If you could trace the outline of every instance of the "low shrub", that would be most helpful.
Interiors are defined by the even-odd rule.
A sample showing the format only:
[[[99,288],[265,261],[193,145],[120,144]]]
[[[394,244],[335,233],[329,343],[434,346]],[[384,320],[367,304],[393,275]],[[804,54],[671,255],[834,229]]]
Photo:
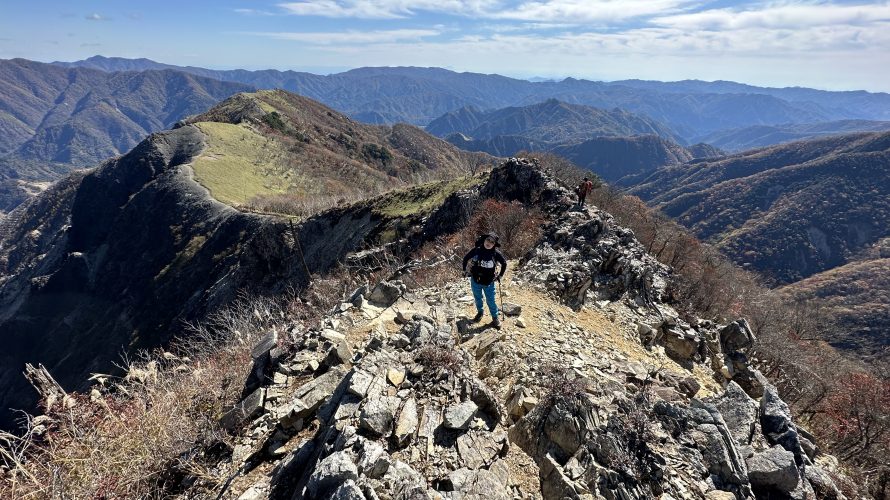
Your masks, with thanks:
[[[217,465],[220,457],[207,455],[207,449],[232,450],[233,440],[217,423],[224,409],[238,400],[252,362],[250,351],[260,336],[270,329],[287,330],[286,304],[260,298],[244,298],[179,339],[168,351],[146,353],[125,365],[126,377],[102,377],[106,383],[95,387],[91,394],[69,394],[66,404],[56,404],[44,415],[28,418],[28,427],[21,436],[3,434],[0,438],[0,461],[7,469],[0,479],[0,498],[167,498],[189,485],[199,491],[209,491],[226,480],[231,471]]]

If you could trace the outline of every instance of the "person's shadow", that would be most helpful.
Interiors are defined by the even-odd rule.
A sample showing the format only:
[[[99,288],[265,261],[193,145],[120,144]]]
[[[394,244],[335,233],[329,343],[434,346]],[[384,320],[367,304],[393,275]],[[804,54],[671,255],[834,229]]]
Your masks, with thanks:
[[[481,322],[475,323],[466,317],[461,317],[456,322],[457,329],[460,337],[461,342],[468,340],[490,328],[494,328],[491,324],[491,322]]]

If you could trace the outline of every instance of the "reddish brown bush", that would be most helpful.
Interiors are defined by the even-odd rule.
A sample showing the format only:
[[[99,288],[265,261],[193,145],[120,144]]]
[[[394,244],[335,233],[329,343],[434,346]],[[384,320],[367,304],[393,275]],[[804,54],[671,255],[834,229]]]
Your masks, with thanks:
[[[488,199],[483,202],[474,212],[467,226],[460,234],[461,246],[467,250],[471,249],[480,235],[490,232],[498,233],[502,253],[509,259],[519,258],[526,254],[541,238],[544,219],[537,210],[531,210],[518,202],[509,203]]]
[[[890,448],[890,382],[878,378],[870,374],[860,372],[847,374],[840,380],[831,395],[825,399],[824,407],[837,443],[835,449],[845,451],[848,458],[854,459],[881,447],[886,451]]]

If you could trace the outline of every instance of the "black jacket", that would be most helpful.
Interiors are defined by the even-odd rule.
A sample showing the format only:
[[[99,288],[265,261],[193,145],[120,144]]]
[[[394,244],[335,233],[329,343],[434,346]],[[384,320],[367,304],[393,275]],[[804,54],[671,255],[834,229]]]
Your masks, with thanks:
[[[463,268],[466,272],[468,262],[472,261],[472,266],[470,272],[475,282],[481,285],[486,286],[493,282],[495,278],[495,264],[500,263],[500,269],[497,278],[502,277],[506,270],[507,266],[506,260],[499,250],[496,248],[489,250],[483,247],[476,247],[466,254],[463,260]]]

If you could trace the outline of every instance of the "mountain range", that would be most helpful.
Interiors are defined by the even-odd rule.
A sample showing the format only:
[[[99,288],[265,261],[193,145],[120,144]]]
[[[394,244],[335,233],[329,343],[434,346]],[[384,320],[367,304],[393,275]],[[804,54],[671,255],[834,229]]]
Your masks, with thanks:
[[[325,76],[301,72],[268,70],[258,71],[233,70],[225,71],[167,65],[148,60],[135,60],[97,56],[81,61],[53,64],[97,68],[107,71],[146,69],[175,69],[202,76],[243,83],[258,88],[281,88],[315,99],[360,121],[386,123],[402,122],[425,125],[437,117],[465,106],[489,109],[535,104],[550,98],[573,104],[581,104],[606,109],[618,108],[646,116],[670,126],[688,140],[717,130],[755,125],[776,125],[790,123],[810,123],[843,119],[890,120],[890,94],[860,91],[837,92],[800,88],[764,88],[730,82],[683,81],[679,82],[653,82],[634,80],[598,82],[568,78],[559,82],[533,82],[496,75],[454,72],[439,68],[397,67],[362,68]]]
[[[168,128],[183,117],[203,111],[233,93],[253,89],[246,85],[197,76],[179,71],[161,70],[110,73],[86,68],[67,68],[19,59],[0,61],[0,190],[8,195],[0,195],[0,213],[13,208],[38,183],[56,180],[73,169],[94,165],[100,161],[126,152],[152,132]]]
[[[592,171],[609,182],[622,183],[623,177],[645,175],[662,166],[680,164],[698,157],[712,158],[723,153],[715,148],[702,144],[687,148],[676,143],[683,140],[666,125],[646,117],[618,109],[604,110],[550,99],[537,104],[486,111],[481,111],[473,107],[466,107],[439,117],[427,126],[426,130],[465,150],[486,152],[498,156],[512,156],[521,151],[547,151],[561,155],[581,167]]]
[[[651,132],[682,144],[691,144],[706,136],[733,149],[745,143],[788,140],[788,133],[761,133],[756,140],[738,129],[762,126],[784,128],[789,124],[815,124],[811,130],[801,127],[790,133],[796,137],[826,133],[820,122],[846,120],[831,130],[870,130],[881,125],[871,121],[890,119],[890,96],[882,93],[856,92],[832,92],[798,88],[773,89],[726,82],[654,82],[640,81],[596,82],[572,79],[533,82],[494,75],[454,72],[438,68],[395,67],[391,68],[360,68],[331,76],[291,71],[214,70],[170,65],[143,59],[108,58],[96,56],[82,61],[46,64],[18,59],[0,62],[0,213],[6,212],[66,172],[124,152],[149,133],[160,130],[239,91],[281,88],[312,98],[361,122],[388,124],[400,122],[425,125],[446,114],[470,106],[478,111],[534,106],[549,99],[558,99],[564,106],[583,105],[607,110],[589,125],[572,131],[579,142],[595,137],[580,137],[582,131],[612,128],[612,134]],[[503,134],[493,138],[469,137],[474,143],[463,146],[500,155],[524,149],[542,149],[542,144],[521,135]],[[626,123],[620,128],[606,124],[609,112]]]
[[[639,196],[690,228],[700,237],[715,244],[734,259],[772,276],[780,283],[793,282],[844,263],[859,250],[888,235],[887,219],[890,214],[890,132],[830,137],[770,147],[712,160],[702,160],[659,170],[631,189],[631,193]]]
[[[443,138],[456,132],[477,140],[488,140],[500,136],[522,136],[537,143],[577,143],[598,136],[628,136],[649,134],[656,135],[675,141],[683,141],[677,134],[665,125],[649,118],[619,109],[603,110],[587,106],[568,104],[552,98],[540,103],[524,106],[482,111],[472,106],[462,108],[439,117],[429,123],[425,128],[430,133]]]
[[[737,152],[805,139],[831,135],[840,135],[857,132],[885,131],[890,130],[890,122],[882,121],[852,120],[837,121],[808,124],[790,124],[770,126],[762,125],[719,131],[697,138],[696,142],[706,143],[729,152]]]

